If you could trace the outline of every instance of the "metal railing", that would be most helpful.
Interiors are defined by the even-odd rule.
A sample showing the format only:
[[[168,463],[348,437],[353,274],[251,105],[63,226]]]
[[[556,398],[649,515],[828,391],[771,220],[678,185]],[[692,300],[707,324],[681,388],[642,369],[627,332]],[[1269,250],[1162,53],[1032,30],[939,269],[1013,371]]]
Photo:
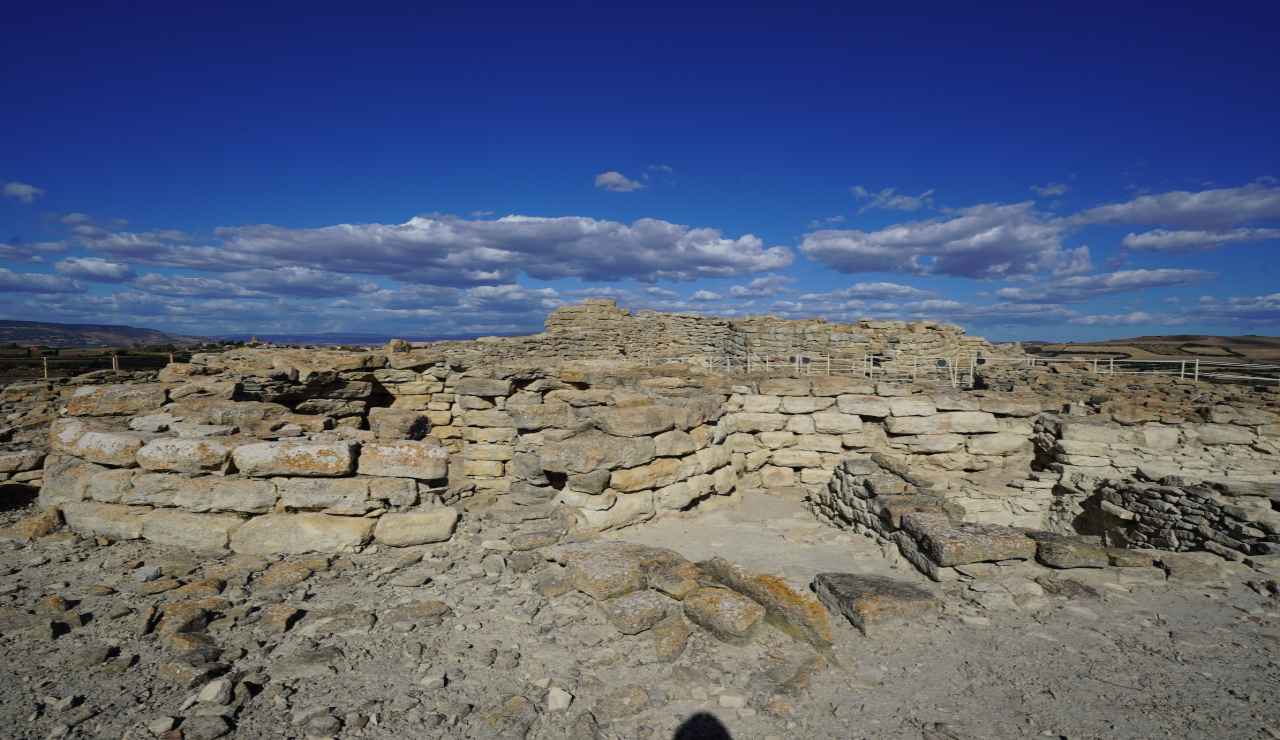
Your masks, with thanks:
[[[833,375],[859,377],[872,381],[920,382],[946,384],[954,388],[973,384],[983,368],[994,370],[1003,368],[1031,373],[1048,370],[1054,366],[1076,366],[1097,375],[1124,375],[1173,378],[1195,382],[1208,381],[1267,383],[1280,383],[1280,364],[1224,362],[1194,358],[1182,360],[1139,360],[1111,357],[1044,358],[1031,355],[1011,357],[982,355],[971,351],[947,355],[881,355],[865,354],[859,357],[798,354],[787,356],[758,355],[750,353],[737,357],[726,356],[650,357],[645,359],[645,365],[682,364],[731,375],[750,374],[808,376]]]

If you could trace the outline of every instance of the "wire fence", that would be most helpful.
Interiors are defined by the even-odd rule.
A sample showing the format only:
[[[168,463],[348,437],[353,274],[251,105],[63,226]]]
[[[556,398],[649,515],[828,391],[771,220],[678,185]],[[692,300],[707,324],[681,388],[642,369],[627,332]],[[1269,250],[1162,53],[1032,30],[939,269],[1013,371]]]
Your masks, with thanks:
[[[1193,358],[1182,360],[1140,360],[1112,357],[1086,357],[987,356],[977,353],[957,353],[949,355],[883,355],[865,354],[860,357],[798,354],[786,356],[747,354],[740,356],[649,357],[645,365],[681,364],[730,375],[852,376],[874,381],[889,381],[948,385],[952,387],[973,386],[979,376],[1014,373],[1061,372],[1065,369],[1101,375],[1145,376],[1154,379],[1178,379],[1182,381],[1280,384],[1280,364],[1230,362]]]

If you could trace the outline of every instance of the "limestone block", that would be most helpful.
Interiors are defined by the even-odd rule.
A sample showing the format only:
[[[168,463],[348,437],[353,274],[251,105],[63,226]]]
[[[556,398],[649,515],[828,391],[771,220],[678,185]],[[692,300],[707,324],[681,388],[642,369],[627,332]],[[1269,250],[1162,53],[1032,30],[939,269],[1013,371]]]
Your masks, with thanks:
[[[945,412],[930,416],[892,417],[886,420],[885,427],[890,434],[938,434],[951,432],[963,434],[985,433],[998,431],[998,423],[992,414],[984,412],[958,411],[956,412]]]
[[[789,432],[799,435],[813,434],[816,430],[815,420],[813,415],[792,415],[788,419],[785,429]]]
[[[61,505],[63,516],[69,528],[84,536],[98,536],[113,540],[130,540],[143,538],[144,517],[151,509],[85,501],[69,501]]]
[[[702,627],[722,641],[738,644],[749,641],[765,614],[765,609],[749,598],[729,589],[721,588],[699,588],[686,596],[682,603],[685,615],[689,620]]]
[[[87,431],[79,435],[67,451],[76,456],[89,462],[117,467],[132,467],[136,465],[136,455],[151,436],[144,433],[132,432],[113,432]]]
[[[214,552],[226,549],[232,535],[245,521],[235,514],[198,514],[166,509],[154,509],[144,517],[142,533],[143,538],[160,545],[204,552]]]
[[[438,441],[429,438],[422,440],[405,440],[368,443],[361,447],[357,471],[362,475],[410,478],[421,480],[436,480],[446,478],[448,474],[448,452]]]
[[[727,448],[722,446],[706,448],[696,451],[695,455],[697,462],[697,473],[705,473],[728,464],[731,458],[731,451]]]
[[[197,478],[174,480],[173,485],[172,504],[185,510],[196,512],[226,512],[265,513],[272,510],[277,500],[276,484],[271,481],[217,476],[206,476]]]
[[[547,443],[539,452],[543,469],[551,472],[572,473],[587,473],[600,469],[612,469],[620,467],[636,467],[654,459],[656,452],[655,439],[648,437],[616,437],[596,431],[588,431],[560,441]]]
[[[795,437],[794,447],[803,450],[812,450],[822,452],[840,453],[843,447],[840,435],[814,434],[808,434]]]
[[[862,419],[858,415],[829,411],[813,413],[814,431],[821,433],[838,434],[845,434],[859,431],[862,427]]]
[[[899,445],[906,446],[914,452],[927,454],[951,452],[961,449],[965,445],[966,437],[958,434],[936,434],[910,435],[892,438],[890,442],[895,446]]]
[[[782,467],[770,465],[764,465],[760,470],[762,486],[766,488],[777,488],[791,486],[795,484],[795,473],[793,469],[786,467]]]
[[[369,410],[368,417],[369,429],[381,440],[420,440],[428,436],[432,422],[427,414],[417,410],[375,407]]]
[[[96,501],[106,503],[120,503],[124,498],[133,485],[134,469],[106,469],[92,475],[88,480],[84,490],[87,498]]]
[[[642,466],[614,471],[610,479],[610,487],[620,492],[629,492],[662,487],[675,482],[681,469],[681,464],[679,460],[674,458],[658,458],[652,462]]]
[[[972,395],[958,392],[935,393],[932,398],[937,411],[980,411],[982,399]]]
[[[939,599],[929,591],[906,581],[882,576],[845,573],[820,573],[814,578],[813,589],[820,601],[833,613],[843,615],[866,636],[875,636],[886,626],[905,621],[936,611],[939,605]]]
[[[507,411],[496,410],[473,410],[465,411],[462,415],[462,426],[481,427],[515,427],[513,417]]]
[[[730,417],[732,428],[737,431],[751,433],[758,432],[777,431],[782,429],[789,419],[786,415],[774,413],[735,413]]]
[[[192,473],[221,470],[225,468],[233,446],[230,442],[210,438],[174,439],[165,438],[150,441],[137,452],[136,459],[139,465],[147,470]]]
[[[730,495],[737,485],[737,472],[732,465],[727,465],[717,469],[711,474],[711,491],[718,495]],[[704,476],[698,476],[699,479]],[[689,485],[696,485],[692,483]]]
[[[654,438],[656,455],[665,457],[680,456],[686,455],[705,445],[697,445],[690,433],[674,429],[658,435]]]
[[[314,442],[277,441],[248,444],[237,447],[231,452],[236,469],[244,474],[257,477],[276,476],[307,476],[328,477],[349,475],[354,468],[356,445],[348,441],[318,443]]]
[[[1002,432],[1001,433],[974,435],[967,438],[966,448],[970,454],[981,455],[997,455],[1004,456],[1031,450],[1031,442],[1026,436]]]
[[[434,510],[383,514],[378,520],[374,530],[374,538],[377,543],[396,547],[404,547],[444,541],[450,539],[459,519],[459,513],[454,508],[439,508]]]
[[[771,463],[776,466],[792,468],[812,468],[821,466],[821,455],[815,451],[788,448],[774,451],[770,459]]]
[[[1032,417],[1041,412],[1041,403],[1038,399],[1009,397],[985,397],[980,400],[979,410],[999,416],[1024,417]]]
[[[837,398],[837,406],[841,412],[869,418],[886,418],[892,413],[887,399],[872,395],[842,395]]]
[[[828,484],[833,474],[833,470],[818,468],[807,468],[800,471],[800,479],[802,484],[815,485],[824,485]]]
[[[232,532],[230,548],[237,553],[253,555],[300,554],[312,552],[332,553],[353,551],[367,543],[371,538],[375,520],[361,517],[345,517],[314,513],[277,514],[254,517]]]
[[[514,446],[509,444],[470,443],[465,446],[463,452],[464,459],[473,460],[506,461],[511,460],[514,454]]]
[[[89,386],[81,386],[74,391],[67,404],[67,413],[72,416],[92,416],[135,415],[158,410],[166,403],[166,392],[163,384],[155,384],[124,384]]]
[[[644,405],[645,406],[603,407],[593,411],[592,418],[598,428],[611,435],[627,437],[651,436],[675,427],[676,418],[675,409],[666,406]]]
[[[181,485],[190,479],[182,475],[170,473],[138,472],[131,478],[131,486],[122,491],[120,503],[132,505],[165,506],[175,506],[175,498]]]
[[[741,411],[749,413],[775,413],[779,411],[782,400],[780,396],[772,395],[744,395],[741,399]]]
[[[891,415],[896,417],[917,416],[930,416],[938,412],[932,399],[925,396],[908,396],[888,399],[889,406]]]
[[[463,430],[463,438],[469,442],[487,444],[513,442],[517,437],[516,428],[482,428],[470,427]]]
[[[597,511],[581,509],[576,512],[579,526],[586,531],[602,531],[615,529],[646,521],[655,515],[654,494],[651,490],[618,495],[616,504],[605,511]]]
[[[834,396],[860,394],[874,394],[874,386],[870,383],[855,378],[839,376],[819,376],[811,379],[812,393],[815,396],[833,397]]]
[[[902,528],[915,538],[920,548],[932,561],[941,566],[951,566],[979,562],[1034,558],[1037,543],[1018,530],[997,525],[952,522],[947,515],[916,512],[902,515]]]
[[[511,380],[472,377],[459,378],[456,384],[455,390],[460,395],[484,397],[504,397],[511,394],[513,388]]]
[[[783,413],[790,414],[807,414],[829,408],[835,404],[835,399],[830,397],[792,396],[782,397],[780,408]]]
[[[700,570],[710,578],[745,596],[763,608],[772,620],[785,625],[809,642],[821,648],[832,643],[832,630],[827,612],[823,606],[814,596],[798,591],[781,578],[768,574],[754,573],[722,558],[716,557],[698,564]]]
[[[41,450],[30,449],[26,450],[6,451],[0,452],[0,473],[6,473],[23,472],[39,468],[45,457],[45,452]]]
[[[507,409],[516,428],[524,430],[536,430],[550,427],[562,429],[574,429],[581,423],[570,405],[563,403],[562,402],[513,406]]]
[[[381,502],[371,499],[368,478],[282,478],[275,481],[281,504],[290,509],[323,511],[330,514],[360,516],[381,506]]]
[[[758,443],[769,449],[777,449],[794,445],[797,439],[797,435],[789,431],[782,431],[778,432],[763,432],[757,435]],[[755,448],[756,444],[750,447]]]
[[[758,390],[761,395],[790,396],[807,396],[811,394],[811,386],[808,378],[771,378],[759,382]]]
[[[1251,428],[1222,424],[1194,424],[1189,426],[1189,430],[1200,443],[1208,446],[1231,445],[1241,444],[1246,445],[1251,444],[1257,439]]]
[[[503,476],[505,472],[505,464],[500,461],[474,460],[464,460],[462,462],[462,472],[465,477],[482,478],[497,478]]]

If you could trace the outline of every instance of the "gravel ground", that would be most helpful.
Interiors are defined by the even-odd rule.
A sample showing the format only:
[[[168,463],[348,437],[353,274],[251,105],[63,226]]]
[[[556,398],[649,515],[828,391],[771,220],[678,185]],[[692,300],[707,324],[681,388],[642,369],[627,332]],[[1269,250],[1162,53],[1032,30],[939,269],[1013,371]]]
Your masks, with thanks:
[[[555,566],[534,555],[484,553],[479,528],[469,520],[448,545],[272,562],[228,555],[215,560],[135,543],[101,544],[58,533],[27,545],[0,542],[0,734],[9,737],[244,737],[814,738],[1197,737],[1280,738],[1280,602],[1265,586],[1278,573],[1225,563],[1167,581],[1149,568],[1051,572],[1027,564],[996,569],[973,582],[933,585],[944,603],[938,613],[865,637],[847,624],[837,624],[835,648],[823,655],[770,626],[746,645],[728,645],[696,629],[678,661],[659,661],[652,634],[619,635],[587,596],[555,587]],[[713,513],[687,555],[699,559],[707,546],[759,569],[770,548],[788,548],[779,569],[793,579],[847,551],[850,571],[888,573],[923,585],[929,583],[891,561],[869,540],[808,526],[790,513],[747,507],[732,516]],[[689,521],[626,532],[627,539],[680,549],[673,541]],[[178,629],[179,603],[195,601],[212,615],[205,629]],[[0,527],[34,511],[24,508],[0,514]]]

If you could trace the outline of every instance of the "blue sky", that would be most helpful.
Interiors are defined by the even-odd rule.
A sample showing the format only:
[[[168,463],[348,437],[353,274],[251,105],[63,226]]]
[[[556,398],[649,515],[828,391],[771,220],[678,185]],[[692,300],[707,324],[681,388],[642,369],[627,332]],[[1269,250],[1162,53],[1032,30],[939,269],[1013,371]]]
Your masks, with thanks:
[[[941,319],[993,338],[1083,339],[1153,333],[1280,333],[1280,103],[1274,9],[1220,2],[1193,9],[1151,10],[1079,3],[988,8],[914,4],[899,13],[851,6],[408,7],[352,17],[349,4],[181,9],[171,3],[108,9],[52,3],[8,11],[0,82],[6,133],[0,140],[0,318],[125,323],[186,333],[368,331],[416,336],[537,331],[549,309],[592,295],[614,296],[626,306],[712,314]]]

